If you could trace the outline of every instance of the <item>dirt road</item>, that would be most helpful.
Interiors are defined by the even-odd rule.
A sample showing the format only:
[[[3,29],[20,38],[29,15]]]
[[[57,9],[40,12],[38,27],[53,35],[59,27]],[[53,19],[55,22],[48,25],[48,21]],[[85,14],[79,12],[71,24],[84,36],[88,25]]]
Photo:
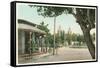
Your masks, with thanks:
[[[43,57],[40,58],[32,62],[52,62],[55,61],[53,62],[58,61],[65,61],[78,60],[87,60],[92,59],[90,54],[87,48],[73,48],[63,47],[58,49],[58,53],[55,55],[51,55]]]

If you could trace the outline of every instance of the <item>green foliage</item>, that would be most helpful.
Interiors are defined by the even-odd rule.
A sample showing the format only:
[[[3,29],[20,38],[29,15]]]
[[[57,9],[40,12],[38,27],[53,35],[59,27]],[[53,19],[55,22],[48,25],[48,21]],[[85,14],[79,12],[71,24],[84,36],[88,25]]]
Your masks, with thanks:
[[[77,40],[79,43],[80,46],[82,41],[83,43],[84,41],[84,39],[83,35],[77,35]]]
[[[63,8],[59,7],[47,6],[35,6],[37,7],[37,11],[39,15],[41,15],[45,17],[54,17],[58,16],[62,14],[66,8],[62,7]]]
[[[93,28],[95,28],[95,9],[91,9],[81,8],[76,8],[76,12],[75,16],[76,20],[80,25],[85,27],[86,29],[91,30]]]
[[[88,29],[91,29],[95,27],[95,23],[94,25],[95,21],[95,9],[91,9],[81,8],[73,8],[65,7],[61,7],[47,6],[34,6],[37,7],[37,11],[39,15],[41,15],[45,17],[56,17],[64,13],[67,14],[71,14],[75,16],[73,17],[75,17],[77,22],[80,23],[86,27],[87,27],[87,24],[89,26]],[[76,12],[76,13],[75,14],[75,12]]]
[[[70,28],[69,29],[66,35],[66,39],[69,45],[71,45],[72,39],[72,32]]]
[[[77,41],[77,34],[74,33],[70,36],[72,36],[72,39],[71,37],[72,41]]]
[[[45,26],[44,22],[41,22],[40,25],[37,26],[38,28],[46,32],[45,43],[48,44],[49,43],[50,44],[49,47],[53,47],[53,40],[54,42],[53,34],[52,36],[49,32],[49,31],[48,27],[47,29],[48,25],[47,23]],[[46,46],[48,46],[47,44]]]
[[[64,31],[60,31],[61,33],[61,37],[60,35],[61,41],[61,43],[64,43],[65,39],[65,32]]]
[[[31,47],[32,45],[31,49],[33,53],[34,52],[36,51],[36,47],[34,46],[36,46],[35,41],[35,35],[36,34],[32,33],[32,38],[31,45],[32,43]]]
[[[50,45],[49,47],[53,47],[54,39],[53,35],[49,34],[48,34],[47,38],[48,36],[48,41]]]
[[[48,24],[45,25],[44,22],[41,22],[40,25],[39,25],[36,27],[46,32],[47,34],[49,31],[48,27],[47,29]]]
[[[77,34],[73,33],[72,33],[71,29],[69,29],[66,35],[66,40],[70,46],[71,44],[71,42],[77,42],[75,41],[79,42],[79,44],[82,42],[84,42],[84,36],[82,35]]]

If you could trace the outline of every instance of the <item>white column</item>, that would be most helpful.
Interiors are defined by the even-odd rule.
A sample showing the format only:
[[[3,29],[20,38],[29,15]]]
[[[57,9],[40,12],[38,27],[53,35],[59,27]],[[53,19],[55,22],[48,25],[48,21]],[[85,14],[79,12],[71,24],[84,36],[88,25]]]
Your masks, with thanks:
[[[30,32],[30,55],[32,52],[32,47],[31,49],[32,45],[31,43],[32,41],[32,36],[31,38],[32,32]]]
[[[24,54],[25,50],[25,32],[23,30],[21,33],[22,41],[21,39],[22,43],[22,54]]]

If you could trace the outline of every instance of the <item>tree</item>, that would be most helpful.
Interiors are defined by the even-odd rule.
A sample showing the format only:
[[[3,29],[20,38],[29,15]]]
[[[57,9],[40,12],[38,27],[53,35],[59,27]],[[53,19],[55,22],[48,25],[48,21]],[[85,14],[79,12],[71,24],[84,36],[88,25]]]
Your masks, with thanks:
[[[38,28],[46,32],[46,37],[44,34],[44,38],[41,39],[41,41],[44,41],[44,44],[45,42],[44,46],[45,46],[45,52],[47,52],[47,47],[48,45],[45,45],[46,44],[48,43],[48,40],[46,39],[50,39],[48,37],[49,31],[48,27],[47,29],[48,24],[45,25],[44,22],[41,22],[40,25],[37,25],[37,29]],[[43,45],[41,44],[41,51],[44,51]],[[41,37],[42,37],[42,36],[41,35]]]
[[[84,38],[87,45],[90,53],[93,59],[95,59],[95,47],[91,38],[90,34],[90,30],[94,28],[95,28],[95,9],[86,9],[80,8],[76,8],[76,14],[74,13],[72,13],[76,19],[77,22],[80,26],[83,32]]]
[[[56,21],[56,17],[64,13],[68,14],[72,14],[76,19],[76,21],[80,26],[83,32],[84,38],[87,45],[90,53],[93,59],[95,59],[95,47],[92,41],[90,34],[90,30],[94,28],[95,28],[95,9],[80,8],[73,8],[63,7],[59,7],[45,6],[37,6],[37,10],[39,13],[39,15],[41,15],[45,17],[54,17],[54,19],[55,17],[54,22]]]
[[[45,25],[44,22],[41,22],[40,25],[39,25],[36,27],[46,32],[47,33],[49,33],[49,29],[47,28],[48,24]]]
[[[56,44],[57,47],[61,45],[60,44],[64,45],[66,35],[65,37],[65,31],[63,30],[58,30],[57,34],[54,36],[56,36],[56,40],[55,41],[57,45]]]
[[[67,33],[66,36],[67,36],[66,39],[68,43],[68,45],[71,45],[72,37],[72,33],[71,28],[69,28]]]
[[[71,36],[72,38],[71,37],[72,41],[77,41],[77,34],[73,33],[72,34]]]
[[[83,35],[77,35],[77,40],[79,43],[80,46],[82,41],[83,43],[84,41]]]

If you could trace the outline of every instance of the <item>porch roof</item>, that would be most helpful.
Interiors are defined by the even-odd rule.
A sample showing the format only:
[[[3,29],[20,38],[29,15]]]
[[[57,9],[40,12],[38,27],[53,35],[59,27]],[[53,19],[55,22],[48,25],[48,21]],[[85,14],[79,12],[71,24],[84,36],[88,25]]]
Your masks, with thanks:
[[[37,28],[35,25],[35,27],[27,24],[22,23],[18,23],[18,29],[26,30],[29,31],[36,32],[42,34],[46,34],[46,32]]]

